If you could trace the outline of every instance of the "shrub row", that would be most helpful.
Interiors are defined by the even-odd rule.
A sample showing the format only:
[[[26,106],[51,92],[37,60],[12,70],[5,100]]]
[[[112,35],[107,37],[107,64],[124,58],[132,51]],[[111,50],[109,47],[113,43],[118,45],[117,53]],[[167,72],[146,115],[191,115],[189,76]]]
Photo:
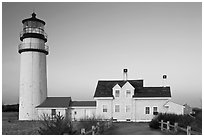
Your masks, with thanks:
[[[18,112],[19,110],[19,104],[15,104],[11,105],[2,105],[2,112]]]
[[[80,132],[81,128],[85,128],[85,131],[87,131],[91,130],[92,126],[96,126],[96,124],[99,128],[98,129],[98,133],[100,134],[104,132],[105,126],[104,122],[101,118],[91,117],[84,118],[77,122],[77,129],[73,128],[73,122],[69,121],[71,120],[66,119],[61,115],[56,115],[54,118],[44,114],[43,117],[42,123],[42,127],[39,128],[38,133],[42,135],[58,135],[69,134],[71,135],[76,134],[80,134]]]
[[[153,119],[152,120],[149,124],[150,127],[153,128],[158,129],[160,124],[159,123],[162,119],[165,122],[169,121],[171,125],[175,125],[174,124],[176,121],[180,127],[184,127],[185,128],[190,125],[191,125],[191,124],[195,119],[192,117],[188,115],[179,115],[173,114],[161,113]]]
[[[171,125],[175,125],[174,124],[176,121],[180,127],[187,128],[187,126],[191,126],[192,130],[199,132],[202,132],[202,112],[199,112],[196,116],[195,118],[189,115],[181,115],[171,114],[163,113],[163,114],[161,113],[158,115],[153,119],[152,120],[149,124],[150,127],[156,129],[158,129],[160,125],[160,123],[159,123],[162,119],[165,122],[169,121]]]

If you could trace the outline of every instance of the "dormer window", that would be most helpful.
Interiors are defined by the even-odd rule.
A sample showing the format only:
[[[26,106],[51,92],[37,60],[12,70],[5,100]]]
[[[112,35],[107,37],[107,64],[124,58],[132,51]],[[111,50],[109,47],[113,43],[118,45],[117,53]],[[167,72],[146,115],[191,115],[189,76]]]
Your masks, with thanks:
[[[126,97],[129,97],[127,98],[131,97],[131,91],[130,90],[126,90]]]
[[[115,97],[119,97],[120,95],[120,90],[115,90]]]

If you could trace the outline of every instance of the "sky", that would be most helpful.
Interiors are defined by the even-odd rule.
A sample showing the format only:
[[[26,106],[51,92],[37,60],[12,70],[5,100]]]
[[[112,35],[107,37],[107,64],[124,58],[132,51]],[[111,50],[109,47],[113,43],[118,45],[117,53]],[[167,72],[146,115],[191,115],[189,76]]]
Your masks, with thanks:
[[[172,101],[182,105],[186,103],[194,107],[202,107],[202,6],[201,2],[193,3],[165,3],[144,3],[140,2],[126,3],[73,3],[69,2],[65,3],[4,3],[2,5],[2,102],[5,104],[11,104],[18,103],[20,70],[20,55],[18,52],[18,46],[21,42],[19,38],[19,34],[22,30],[22,19],[29,18],[34,10],[38,18],[46,21],[45,30],[48,36],[49,55],[47,57],[47,70],[48,96],[71,96],[73,100],[92,100],[98,80],[123,80],[123,72],[124,67],[128,69],[128,79],[144,79],[144,86],[163,86],[162,74],[167,74],[167,85],[171,86]]]

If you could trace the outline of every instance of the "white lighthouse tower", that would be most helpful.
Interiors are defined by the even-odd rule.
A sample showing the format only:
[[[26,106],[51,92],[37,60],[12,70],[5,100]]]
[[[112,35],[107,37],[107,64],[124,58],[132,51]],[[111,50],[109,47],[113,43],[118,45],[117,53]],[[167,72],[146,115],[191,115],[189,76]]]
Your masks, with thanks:
[[[47,35],[44,31],[45,22],[44,21],[37,18],[35,13],[32,13],[32,17],[30,18],[25,19],[22,21],[23,25],[23,30],[20,34],[20,39],[22,42],[19,46],[18,52],[20,53],[20,71],[19,104],[19,120],[36,120],[38,119],[37,110],[34,108],[39,105],[46,99],[47,95],[47,85],[46,64],[46,55],[48,55],[48,48],[45,44],[47,41]]]

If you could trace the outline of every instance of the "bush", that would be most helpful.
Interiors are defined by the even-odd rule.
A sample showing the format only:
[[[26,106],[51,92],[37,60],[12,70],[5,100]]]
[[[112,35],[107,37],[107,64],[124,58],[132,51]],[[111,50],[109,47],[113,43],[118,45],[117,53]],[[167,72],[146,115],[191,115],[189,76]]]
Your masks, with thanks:
[[[197,113],[195,118],[194,122],[191,123],[192,130],[199,132],[202,132],[202,111],[201,111]]]
[[[152,119],[152,120],[149,124],[150,127],[155,129],[159,129],[159,124],[160,126],[158,119]]]
[[[60,115],[56,115],[54,119],[49,116],[47,116],[43,115],[43,122],[42,120],[43,129],[41,126],[39,130],[38,129],[39,134],[44,135],[56,135],[71,134],[75,134],[75,130],[74,132],[73,129],[72,125],[70,121],[64,119],[64,117]]]
[[[158,129],[160,125],[159,121],[160,122],[162,119],[165,122],[169,121],[171,125],[175,125],[174,124],[176,121],[180,127],[184,127],[185,129],[188,125],[192,125],[191,124],[194,120],[195,119],[188,115],[181,115],[171,114],[163,113],[165,114],[160,113],[158,116],[153,119],[152,120],[149,124],[150,127],[153,128]]]
[[[105,124],[104,126],[105,121],[103,121],[103,119],[99,117],[97,119],[94,115],[93,117],[88,117],[80,119],[78,127],[78,128],[82,129],[80,128],[85,128],[86,132],[87,131],[91,130],[92,126],[99,126],[99,130],[98,133],[100,134],[104,132]]]
[[[179,120],[177,121],[179,126],[182,127],[187,128],[185,127],[190,126],[193,121],[194,121],[196,120],[192,117],[188,115],[180,115]]]

